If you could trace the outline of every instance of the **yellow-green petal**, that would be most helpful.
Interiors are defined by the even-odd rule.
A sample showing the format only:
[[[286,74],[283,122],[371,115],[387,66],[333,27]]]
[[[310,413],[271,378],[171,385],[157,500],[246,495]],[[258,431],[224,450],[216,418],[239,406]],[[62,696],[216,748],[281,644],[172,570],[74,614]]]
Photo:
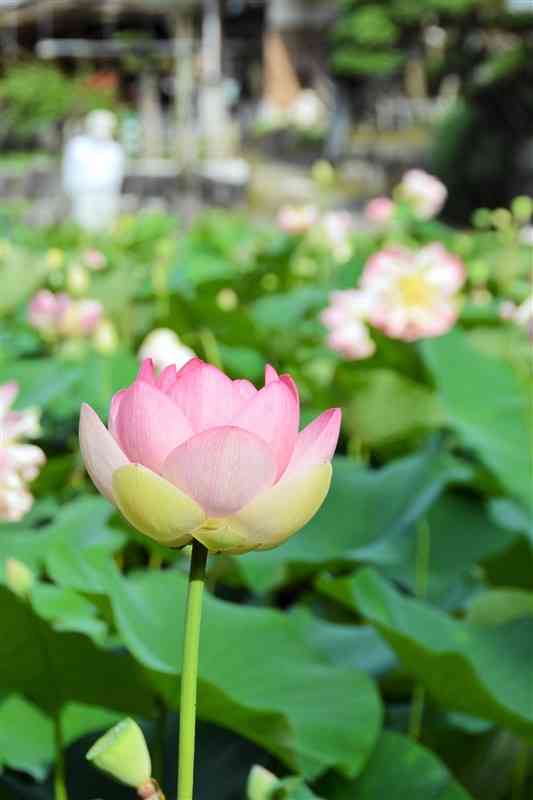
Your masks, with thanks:
[[[165,479],[148,469],[138,464],[129,464],[118,469],[114,472],[112,481],[114,497],[121,512],[135,529],[162,544],[173,547],[180,547],[189,543],[192,538],[190,533],[204,522],[206,515],[199,505],[191,498]]]
[[[303,473],[282,481],[259,495],[250,503],[235,515],[227,520],[227,524],[231,530],[234,537],[240,536],[243,544],[232,549],[232,553],[242,553],[252,550],[265,550],[274,548],[281,544],[302,528],[319,510],[329,490],[332,474],[331,463],[315,465]],[[220,531],[220,540],[223,541],[224,531]]]

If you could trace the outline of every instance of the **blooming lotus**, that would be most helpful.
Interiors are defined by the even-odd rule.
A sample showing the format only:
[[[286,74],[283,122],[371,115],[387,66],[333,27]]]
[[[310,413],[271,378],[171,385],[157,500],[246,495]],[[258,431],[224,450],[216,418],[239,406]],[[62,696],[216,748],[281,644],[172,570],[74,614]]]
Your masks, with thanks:
[[[435,177],[420,169],[413,169],[406,172],[398,187],[399,194],[408,202],[416,216],[422,219],[430,219],[437,215],[445,203],[448,193],[445,185]]]
[[[331,293],[330,304],[321,314],[321,321],[329,330],[328,345],[331,349],[342,354],[345,358],[354,360],[368,358],[375,352],[375,344],[369,334],[368,328],[364,320],[368,316],[370,297],[360,290],[345,290]]]
[[[276,547],[305,525],[320,507],[328,492],[332,471],[330,463],[338,440],[341,414],[339,409],[329,409],[299,433],[299,394],[293,379],[267,366],[264,387],[259,390],[247,380],[230,380],[222,371],[195,358],[178,371],[172,364],[156,376],[151,359],[144,361],[135,382],[128,388],[120,391],[112,398],[107,429],[89,405],[83,405],[80,422],[80,444],[85,465],[97,489],[115,504],[132,525],[147,536],[171,547],[182,547],[195,539],[213,552],[238,553]]]
[[[36,436],[39,431],[39,418],[36,410],[14,411],[11,407],[18,393],[18,385],[13,381],[0,386],[0,520],[15,521],[20,519],[31,509],[33,498],[26,485],[37,476],[41,467],[45,461],[45,455],[39,447],[25,442],[24,438]]]
[[[361,281],[361,289],[367,296],[369,322],[390,337],[409,341],[442,335],[451,328],[457,319],[459,308],[456,294],[465,282],[465,269],[461,261],[446,250],[442,244],[434,243],[415,251],[400,247],[384,249],[373,255],[366,264]]]

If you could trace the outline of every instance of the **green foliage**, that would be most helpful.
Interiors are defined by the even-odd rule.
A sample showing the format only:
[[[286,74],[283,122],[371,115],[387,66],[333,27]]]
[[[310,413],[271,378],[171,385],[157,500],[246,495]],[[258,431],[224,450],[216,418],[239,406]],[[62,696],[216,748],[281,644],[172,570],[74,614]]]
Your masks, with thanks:
[[[13,137],[22,142],[33,139],[39,133],[71,116],[84,114],[96,108],[107,107],[113,103],[114,97],[112,92],[92,88],[86,77],[70,78],[54,66],[36,62],[30,62],[11,67],[0,80],[0,107],[1,113],[0,134]]]
[[[165,550],[133,531],[105,499],[96,496],[82,469],[76,432],[80,402],[90,402],[105,420],[112,395],[134,378],[139,345],[151,329],[168,326],[201,357],[220,363],[231,376],[261,382],[265,361],[294,376],[301,393],[303,425],[327,407],[342,406],[344,422],[330,493],[318,516],[283,546],[273,551],[210,559],[201,652],[199,697],[198,796],[210,800],[242,799],[251,765],[262,764],[276,776],[273,800],[375,800],[391,797],[419,800],[511,800],[512,773],[523,742],[533,741],[531,694],[533,566],[529,437],[530,349],[526,330],[499,315],[501,302],[526,300],[531,251],[518,237],[531,209],[523,199],[508,210],[477,215],[478,228],[459,232],[442,224],[402,218],[393,229],[352,234],[347,261],[338,261],[317,227],[307,235],[293,236],[242,215],[219,211],[201,214],[188,229],[169,216],[150,214],[122,218],[111,234],[94,238],[67,224],[48,229],[27,228],[11,213],[0,214],[0,272],[6,277],[0,299],[0,384],[16,379],[20,388],[16,408],[40,407],[42,432],[37,441],[49,459],[31,488],[36,503],[20,522],[0,522],[0,791],[28,798],[41,790],[54,755],[53,718],[59,714],[66,743],[70,794],[80,800],[124,795],[98,775],[90,777],[82,758],[95,736],[122,716],[135,716],[148,737],[158,778],[170,798],[175,775],[161,764],[173,754],[188,553]],[[331,290],[353,288],[368,257],[390,242],[414,247],[438,240],[464,261],[467,275],[460,318],[450,334],[414,344],[376,335],[376,354],[366,362],[349,361],[328,349],[320,316]],[[99,352],[94,341],[49,341],[27,325],[27,305],[35,289],[66,290],[70,268],[82,264],[90,247],[105,255],[105,268],[91,274],[86,296],[100,298],[119,341],[107,352]],[[33,570],[37,579],[26,603],[7,589],[5,563],[15,557]],[[407,736],[414,685],[427,689],[420,743]]]

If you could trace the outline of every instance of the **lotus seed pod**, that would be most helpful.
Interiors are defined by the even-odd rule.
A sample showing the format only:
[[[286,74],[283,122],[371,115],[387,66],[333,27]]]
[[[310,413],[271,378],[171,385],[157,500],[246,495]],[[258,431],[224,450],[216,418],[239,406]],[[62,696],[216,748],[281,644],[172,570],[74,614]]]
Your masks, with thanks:
[[[279,781],[277,777],[260,765],[255,765],[250,772],[247,785],[247,796],[248,800],[269,800],[273,795],[274,790],[278,787]]]
[[[5,577],[5,581],[8,588],[20,598],[25,599],[28,597],[34,582],[34,575],[31,569],[24,563],[14,558],[8,558],[5,563],[4,569]]]
[[[96,742],[86,755],[87,759],[100,769],[126,785],[137,789],[150,781],[152,768],[150,756],[142,730],[133,719],[127,718],[116,725]]]

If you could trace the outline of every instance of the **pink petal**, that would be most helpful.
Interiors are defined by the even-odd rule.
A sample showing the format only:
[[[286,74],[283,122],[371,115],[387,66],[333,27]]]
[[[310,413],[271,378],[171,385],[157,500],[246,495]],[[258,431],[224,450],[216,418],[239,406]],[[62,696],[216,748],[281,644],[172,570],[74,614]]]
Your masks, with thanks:
[[[269,363],[265,367],[265,386],[266,386],[276,381],[281,381],[287,384],[288,387],[292,390],[299,402],[299,393],[295,382],[289,374],[284,374],[280,376],[276,370]]]
[[[285,469],[291,457],[298,431],[299,421],[299,405],[292,389],[284,381],[278,380],[266,385],[232,420],[233,425],[251,432],[262,438],[270,447],[277,466],[277,476],[281,475]]]
[[[81,410],[79,432],[80,447],[85,467],[97,489],[113,503],[112,477],[115,470],[129,463],[127,458],[92,408],[88,404],[83,404]]]
[[[265,367],[265,386],[275,381],[279,380],[279,375],[275,368],[268,364]]]
[[[198,359],[191,359],[178,373],[175,385],[169,394],[177,404],[191,424],[194,431],[198,432],[229,423],[238,407],[237,396],[234,392],[232,382],[225,374],[215,367],[205,363]]]
[[[246,505],[261,491],[272,484],[276,470],[270,449],[258,436],[235,427],[225,426],[202,431],[178,447],[168,456],[163,467],[163,476],[188,495],[196,500],[210,517],[222,517],[235,512]]]
[[[175,364],[171,364],[166,367],[163,370],[156,380],[156,386],[163,392],[168,394],[176,384],[177,374]]]
[[[8,411],[19,391],[19,386],[14,380],[0,386],[0,418]]]
[[[288,374],[284,374],[280,376],[280,380],[287,385],[287,386],[293,393],[297,401],[299,407],[299,392],[296,383],[292,377]]]
[[[298,434],[291,460],[282,479],[318,464],[325,464],[332,460],[338,441],[342,414],[340,409],[334,408],[323,413]]]
[[[142,380],[152,385],[156,385],[156,379],[153,361],[152,361],[151,357],[143,360],[139,371],[136,380]]]
[[[120,401],[115,423],[118,441],[130,461],[141,464],[158,473],[166,457],[172,450],[193,434],[192,428],[185,416],[171,399],[160,390],[139,379],[126,392]]]
[[[130,389],[129,388],[118,391],[111,400],[108,418],[108,429],[116,440],[118,436],[116,423],[121,401]]]

